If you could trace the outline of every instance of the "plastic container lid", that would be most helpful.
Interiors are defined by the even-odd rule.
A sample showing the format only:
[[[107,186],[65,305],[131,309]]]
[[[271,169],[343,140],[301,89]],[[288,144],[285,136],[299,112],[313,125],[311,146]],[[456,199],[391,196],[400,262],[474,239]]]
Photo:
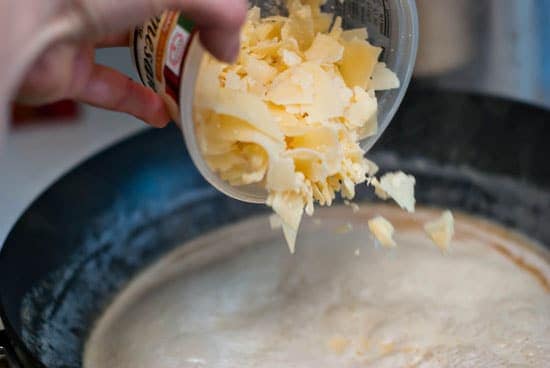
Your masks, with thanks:
[[[403,99],[411,78],[415,62],[418,43],[418,22],[415,0],[330,0],[322,7],[324,11],[343,17],[343,29],[367,27],[369,35],[369,42],[384,49],[380,61],[385,62],[390,69],[395,72],[400,82],[399,89],[377,92],[378,104],[378,134],[361,141],[361,146],[367,151],[374,145],[390,123]],[[194,37],[190,44],[182,75],[180,99],[181,119],[182,130],[188,151],[195,165],[206,180],[223,193],[238,200],[253,203],[265,203],[267,192],[257,185],[233,186],[223,180],[209,168],[202,155],[196,137],[193,119],[193,105],[194,91],[200,65],[205,52],[200,43],[198,37]],[[259,6],[262,10],[262,15],[280,14],[285,11],[277,0],[250,1],[251,5]]]

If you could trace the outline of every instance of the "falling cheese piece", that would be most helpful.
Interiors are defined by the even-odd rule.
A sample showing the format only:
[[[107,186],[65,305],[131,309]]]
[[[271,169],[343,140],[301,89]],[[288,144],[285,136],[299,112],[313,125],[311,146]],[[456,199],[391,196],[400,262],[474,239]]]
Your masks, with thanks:
[[[402,208],[410,212],[414,212],[415,208],[414,186],[416,182],[414,176],[408,175],[402,172],[387,173],[381,178],[379,183],[376,181],[372,182],[376,189],[376,193],[383,199],[390,197]]]
[[[373,89],[366,89],[369,83],[384,86],[386,70],[378,62],[380,49],[368,44],[366,29],[342,30],[342,18],[321,11],[322,0],[287,0],[288,16],[261,17],[259,8],[250,8],[241,36],[241,52],[235,64],[223,64],[208,54],[204,57],[198,77],[195,95],[194,116],[198,143],[206,163],[219,177],[233,185],[257,185],[266,189],[268,196],[266,204],[272,207],[277,215],[271,223],[274,227],[278,218],[291,253],[295,252],[295,243],[303,213],[314,214],[314,203],[330,206],[339,191],[344,198],[351,199],[355,196],[355,185],[372,179],[378,168],[366,158],[358,140],[377,133],[377,100]]]
[[[447,210],[448,211],[444,211],[440,218],[433,221],[429,222],[424,225],[424,229],[430,238],[441,250],[446,251],[449,249],[450,243],[454,234],[454,220],[453,216],[451,212]]]
[[[297,235],[303,212],[304,204],[302,198],[296,194],[291,192],[289,193],[277,193],[269,197],[268,203],[281,218],[283,231],[287,244],[291,253],[295,253],[295,246]]]
[[[370,182],[370,183],[375,189],[375,195],[379,198],[383,200],[386,200],[390,198],[390,196],[381,188],[379,180],[376,178],[372,178]]]
[[[379,169],[378,165],[372,161],[371,161],[367,159],[366,158],[365,163],[367,166],[367,172],[369,177],[374,178],[374,174],[375,175],[378,173]]]
[[[381,244],[385,247],[396,247],[397,245],[393,239],[394,229],[393,225],[387,220],[381,216],[378,216],[368,221],[368,226],[370,231]]]
[[[274,213],[275,214],[270,215],[269,220],[270,227],[272,230],[279,229],[282,227],[282,221],[280,216]]]

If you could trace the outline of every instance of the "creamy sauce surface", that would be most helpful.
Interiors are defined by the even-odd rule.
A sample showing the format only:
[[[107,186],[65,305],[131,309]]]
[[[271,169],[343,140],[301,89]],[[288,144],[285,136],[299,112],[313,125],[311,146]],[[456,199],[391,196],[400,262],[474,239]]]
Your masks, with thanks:
[[[538,250],[522,237],[490,224],[464,216],[456,216],[456,236],[448,254],[442,254],[422,232],[422,223],[436,217],[439,213],[421,209],[413,216],[387,206],[369,206],[355,215],[346,206],[317,211],[320,221],[308,221],[298,239],[297,254],[290,255],[278,230],[270,230],[267,217],[250,220],[205,236],[169,254],[132,281],[117,297],[98,322],[86,346],[84,368],[116,367],[120,368],[253,367],[507,367],[515,366],[544,367],[550,356],[550,265],[546,251]],[[397,248],[387,249],[376,246],[367,229],[367,219],[381,214],[395,224]],[[342,235],[342,225],[351,230]]]

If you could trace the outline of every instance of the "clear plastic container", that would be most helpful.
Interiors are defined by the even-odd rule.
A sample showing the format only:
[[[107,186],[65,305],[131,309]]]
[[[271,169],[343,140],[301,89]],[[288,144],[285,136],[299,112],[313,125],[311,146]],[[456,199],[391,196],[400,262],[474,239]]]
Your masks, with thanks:
[[[414,66],[418,42],[418,22],[415,0],[328,0],[323,6],[323,10],[342,17],[344,29],[367,27],[371,44],[384,48],[381,59],[397,76],[400,81],[400,88],[377,93],[378,101],[378,134],[363,141],[362,146],[365,150],[369,150],[385,130],[395,114],[404,96],[410,81]],[[236,199],[252,203],[265,203],[266,193],[264,189],[256,185],[242,186],[232,186],[212,171],[204,160],[197,142],[193,120],[193,105],[194,91],[200,63],[205,52],[195,36],[189,46],[181,80],[180,105],[182,131],[189,152],[194,163],[206,180],[223,193]],[[285,10],[281,0],[253,0],[249,3],[262,8],[262,16],[284,14]]]

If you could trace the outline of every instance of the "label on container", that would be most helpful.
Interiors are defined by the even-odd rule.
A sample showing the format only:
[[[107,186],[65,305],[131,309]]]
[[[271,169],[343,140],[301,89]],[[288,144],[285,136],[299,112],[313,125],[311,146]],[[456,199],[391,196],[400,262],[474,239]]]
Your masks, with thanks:
[[[130,46],[134,63],[137,69],[139,77],[142,83],[162,96],[173,119],[178,120],[179,114],[180,83],[185,59],[189,44],[194,35],[193,28],[193,23],[188,20],[178,11],[168,11],[133,29],[130,36]]]

